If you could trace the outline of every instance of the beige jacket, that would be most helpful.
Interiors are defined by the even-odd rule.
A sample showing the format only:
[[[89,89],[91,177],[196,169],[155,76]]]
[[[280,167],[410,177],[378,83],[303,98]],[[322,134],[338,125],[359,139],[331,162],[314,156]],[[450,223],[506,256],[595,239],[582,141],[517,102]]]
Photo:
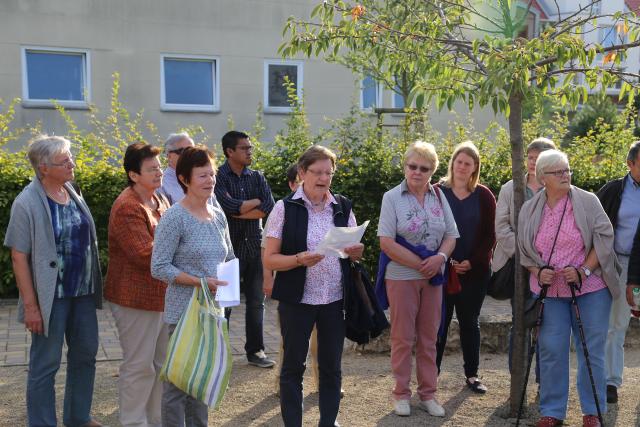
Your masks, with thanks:
[[[514,255],[516,246],[514,229],[516,227],[514,218],[513,199],[513,180],[510,180],[502,186],[498,196],[496,208],[495,222],[496,244],[494,250],[491,266],[493,273],[502,268],[510,258]]]
[[[614,237],[613,228],[598,198],[593,194],[571,185],[570,194],[576,224],[581,234],[585,247],[585,253],[589,253],[594,246],[600,266],[593,273],[603,278],[613,298],[617,298],[620,291],[618,285],[621,268],[613,249]],[[535,247],[535,241],[542,217],[542,212],[547,200],[546,191],[542,190],[524,204],[520,213],[518,227],[518,244],[521,254],[520,263],[525,267],[541,267],[545,264]]]

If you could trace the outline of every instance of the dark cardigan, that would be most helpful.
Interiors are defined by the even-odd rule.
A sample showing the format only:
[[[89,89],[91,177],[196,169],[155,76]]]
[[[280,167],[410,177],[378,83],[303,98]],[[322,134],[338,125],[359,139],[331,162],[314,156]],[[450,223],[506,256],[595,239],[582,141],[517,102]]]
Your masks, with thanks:
[[[477,227],[475,239],[473,244],[474,250],[473,254],[468,261],[471,263],[471,270],[465,274],[466,279],[477,279],[485,277],[489,272],[492,253],[496,240],[495,235],[495,225],[496,201],[492,192],[484,185],[478,184],[476,190],[479,194],[480,218]]]
[[[629,259],[628,276],[627,283],[629,284],[640,285],[640,220],[634,237],[632,251]]]

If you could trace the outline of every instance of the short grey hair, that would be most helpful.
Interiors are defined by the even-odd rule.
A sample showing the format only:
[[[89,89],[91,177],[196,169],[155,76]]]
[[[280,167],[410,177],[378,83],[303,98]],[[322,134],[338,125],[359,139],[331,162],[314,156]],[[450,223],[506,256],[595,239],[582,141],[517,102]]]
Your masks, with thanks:
[[[557,147],[554,142],[550,139],[543,137],[538,137],[529,144],[526,149],[526,153],[528,154],[532,151],[536,151],[540,153],[544,151],[552,149],[556,151]]]
[[[638,159],[638,157],[640,154],[640,141],[635,141],[630,147],[627,157],[627,161],[634,162]]]
[[[558,164],[563,163],[569,164],[568,158],[566,154],[558,150],[547,150],[540,153],[536,163],[536,177],[540,182],[540,178],[544,176],[544,171],[549,168]]]
[[[53,157],[59,154],[70,151],[71,144],[70,141],[65,138],[58,136],[51,136],[46,134],[42,134],[31,140],[29,144],[28,155],[29,160],[37,176],[40,178],[39,166],[43,164],[51,164]]]
[[[178,133],[173,133],[168,136],[164,144],[165,154],[174,149],[177,143],[185,139],[190,141],[193,146],[194,142],[188,133],[184,132]]]

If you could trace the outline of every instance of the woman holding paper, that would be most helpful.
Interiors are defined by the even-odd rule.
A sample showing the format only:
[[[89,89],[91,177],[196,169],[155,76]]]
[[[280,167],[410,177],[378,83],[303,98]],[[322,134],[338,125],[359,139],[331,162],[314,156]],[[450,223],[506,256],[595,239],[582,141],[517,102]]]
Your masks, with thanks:
[[[208,203],[213,194],[216,172],[214,157],[205,146],[186,147],[176,164],[176,173],[180,185],[185,193],[185,197],[166,211],[159,222],[155,235],[151,265],[152,276],[168,284],[165,298],[164,321],[168,324],[169,334],[173,332],[182,314],[186,309],[193,292],[193,287],[200,287],[200,278],[205,277],[211,291],[215,293],[217,287],[227,284],[217,279],[217,265],[235,258],[224,212]],[[162,426],[184,426],[186,416],[195,425],[207,425],[207,405],[191,397],[170,383],[165,382],[163,387],[162,404]]]
[[[304,151],[298,161],[298,172],[303,183],[294,193],[277,202],[271,214],[265,232],[267,236],[264,261],[266,267],[277,272],[271,298],[279,301],[278,311],[280,318],[284,352],[280,380],[281,412],[285,426],[301,426],[303,409],[302,383],[311,332],[315,324],[317,328],[318,342],[320,426],[334,426],[339,408],[341,383],[341,360],[345,330],[343,307],[343,277],[349,277],[349,259],[356,260],[361,258],[364,246],[359,243],[343,249],[348,258],[342,259],[335,256],[325,256],[313,252],[329,230],[335,226],[357,226],[349,199],[329,192],[336,165],[336,155],[330,150],[317,144]]]
[[[417,348],[415,353],[418,385],[419,407],[433,416],[444,417],[444,409],[435,398],[437,387],[436,344],[438,331],[441,320],[443,274],[444,266],[455,246],[456,240],[459,235],[453,215],[446,198],[439,189],[430,184],[430,179],[438,166],[438,157],[433,144],[417,141],[409,146],[404,155],[404,180],[397,186],[385,193],[383,197],[378,229],[381,249],[390,260],[377,274],[385,279],[386,291],[391,313],[391,367],[396,383],[392,393],[395,413],[400,416],[410,416],[412,350],[415,342]]]
[[[134,143],[127,148],[124,157],[124,168],[129,184],[121,193],[112,206],[108,229],[109,265],[105,282],[104,296],[110,303],[124,357],[119,370],[118,390],[120,421],[123,426],[159,424],[161,415],[160,407],[162,387],[158,374],[165,358],[168,339],[167,327],[162,318],[166,284],[151,277],[150,266],[155,229],[162,215],[169,207],[168,201],[155,192],[161,186],[163,174],[159,160],[160,149],[145,143]]]

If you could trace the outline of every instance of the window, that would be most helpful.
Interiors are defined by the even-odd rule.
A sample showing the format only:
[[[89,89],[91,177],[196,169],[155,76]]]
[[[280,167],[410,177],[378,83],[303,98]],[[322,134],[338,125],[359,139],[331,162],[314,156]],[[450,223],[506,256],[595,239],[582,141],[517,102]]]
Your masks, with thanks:
[[[286,113],[291,112],[291,107],[287,93],[287,89],[284,85],[286,78],[294,85],[298,99],[302,100],[303,74],[303,64],[299,61],[286,61],[266,60],[264,67],[264,102],[265,112]]]
[[[360,101],[361,109],[372,110],[377,107],[382,107],[382,101],[381,97],[382,93],[382,88],[380,84],[374,80],[374,78],[370,76],[366,76],[361,82],[361,92]]]
[[[205,56],[171,55],[161,55],[161,109],[167,111],[219,112],[219,59],[215,57]]]
[[[90,86],[88,77],[90,72],[89,50],[55,48],[25,47],[22,50],[23,88],[22,86],[23,96],[25,106],[46,107],[53,107],[51,100],[55,100],[59,105],[69,108],[86,108],[90,99]]]
[[[396,91],[400,91],[398,87],[396,87],[394,92],[393,90],[392,94],[393,98],[392,97],[393,103],[393,108],[405,108],[405,106],[404,97]]]

